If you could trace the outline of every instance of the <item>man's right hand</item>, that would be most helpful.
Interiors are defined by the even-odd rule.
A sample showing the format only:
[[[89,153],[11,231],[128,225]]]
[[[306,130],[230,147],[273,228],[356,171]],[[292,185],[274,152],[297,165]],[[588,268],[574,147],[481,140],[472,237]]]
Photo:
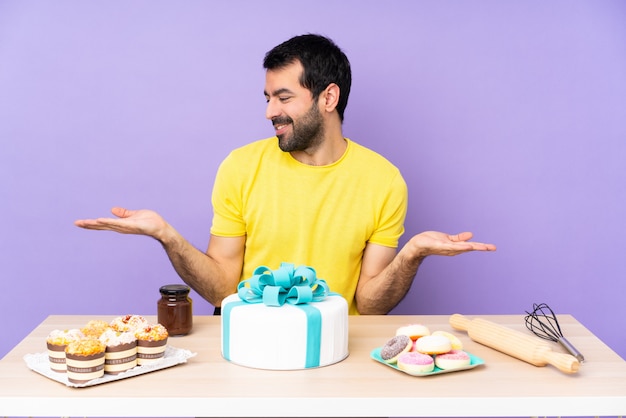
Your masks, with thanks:
[[[130,210],[119,207],[115,207],[110,211],[118,218],[104,218],[77,220],[74,222],[76,226],[86,229],[97,230],[106,230],[113,231],[124,234],[133,234],[149,236],[161,241],[163,234],[168,226],[167,222],[157,213],[151,210]]]

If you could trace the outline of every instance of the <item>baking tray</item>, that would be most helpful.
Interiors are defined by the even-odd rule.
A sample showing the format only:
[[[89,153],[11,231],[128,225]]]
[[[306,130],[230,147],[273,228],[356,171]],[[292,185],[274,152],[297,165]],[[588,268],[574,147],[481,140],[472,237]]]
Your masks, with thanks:
[[[184,363],[190,358],[194,357],[198,353],[193,353],[189,350],[177,348],[167,345],[162,360],[154,363],[138,366],[118,374],[105,374],[103,377],[97,378],[85,383],[76,384],[68,381],[67,374],[53,371],[50,367],[48,353],[25,354],[24,359],[28,368],[46,377],[70,387],[87,387],[115,381],[137,376],[159,370],[175,366]]]

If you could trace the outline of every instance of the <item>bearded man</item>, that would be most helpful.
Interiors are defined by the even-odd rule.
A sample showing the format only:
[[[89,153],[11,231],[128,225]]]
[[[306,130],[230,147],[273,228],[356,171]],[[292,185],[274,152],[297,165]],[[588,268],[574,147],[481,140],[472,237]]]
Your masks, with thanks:
[[[407,211],[407,186],[399,170],[382,156],[343,136],[342,125],[351,86],[351,69],[347,57],[333,41],[323,36],[308,34],[292,38],[269,51],[264,60],[266,75],[264,94],[267,100],[266,117],[274,126],[275,136],[254,142],[231,152],[218,169],[212,195],[214,216],[207,250],[203,252],[195,248],[156,212],[115,207],[112,211],[116,218],[76,220],[75,224],[83,228],[146,235],[159,240],[181,279],[215,307],[218,314],[222,299],[236,291],[239,282],[251,277],[255,268],[262,265],[277,268],[282,262],[313,267],[334,292],[341,294],[347,300],[350,314],[386,314],[398,304],[409,290],[422,261],[429,255],[455,255],[471,251],[495,251],[495,245],[469,241],[473,235],[469,232],[452,235],[431,230],[414,236],[398,251]]]

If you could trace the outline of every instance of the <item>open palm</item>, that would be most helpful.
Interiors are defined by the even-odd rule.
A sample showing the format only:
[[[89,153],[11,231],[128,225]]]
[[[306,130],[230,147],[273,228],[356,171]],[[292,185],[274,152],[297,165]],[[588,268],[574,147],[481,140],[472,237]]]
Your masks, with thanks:
[[[117,218],[103,218],[80,220],[75,221],[75,225],[85,229],[98,230],[108,230],[126,234],[132,234],[145,235],[158,238],[160,232],[165,228],[166,224],[165,220],[157,213],[151,210],[130,210],[119,207],[114,207],[111,211]]]
[[[493,251],[497,248],[492,244],[488,244],[468,241],[474,236],[469,232],[464,232],[454,235],[433,231],[426,231],[412,237],[410,243],[420,249],[424,256],[433,255],[452,256],[471,251]]]

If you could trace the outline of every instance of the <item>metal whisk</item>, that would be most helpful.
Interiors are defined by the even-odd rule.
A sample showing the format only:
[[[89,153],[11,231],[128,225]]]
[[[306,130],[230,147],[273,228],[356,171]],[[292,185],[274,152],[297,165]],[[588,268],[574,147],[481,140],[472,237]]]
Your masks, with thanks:
[[[533,304],[533,312],[526,311],[527,315],[525,318],[526,327],[537,336],[544,339],[559,343],[581,363],[584,361],[583,355],[564,337],[555,314],[547,304],[543,303],[539,304]]]

